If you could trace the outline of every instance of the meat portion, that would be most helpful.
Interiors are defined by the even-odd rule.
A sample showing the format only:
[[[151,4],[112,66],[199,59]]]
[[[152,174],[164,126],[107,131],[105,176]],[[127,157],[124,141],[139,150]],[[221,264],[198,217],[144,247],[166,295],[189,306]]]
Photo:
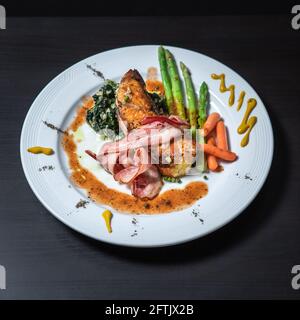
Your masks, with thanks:
[[[113,175],[115,180],[121,183],[128,184],[131,188],[132,194],[140,198],[145,198],[152,199],[158,194],[163,184],[161,178],[160,174],[156,166],[150,163],[148,150],[142,147],[137,149],[120,152],[110,153],[99,153],[97,159],[104,168]],[[90,152],[87,153],[91,155]]]
[[[153,110],[154,105],[152,100],[145,88],[145,84],[141,76],[137,70],[129,70],[123,77],[121,81],[117,92],[116,103],[118,110],[118,118],[121,128],[125,135],[123,139],[107,143],[103,146],[97,155],[87,150],[86,152],[100,163],[105,170],[112,174],[115,180],[130,186],[132,194],[137,197],[151,199],[158,195],[163,184],[161,174],[173,177],[185,176],[190,169],[194,161],[195,155],[195,145],[190,138],[186,137],[183,129],[189,127],[188,123],[175,116],[167,116],[157,115]]]
[[[100,158],[102,154],[117,153],[124,152],[130,150],[134,150],[138,148],[143,147],[149,148],[158,145],[169,145],[171,141],[182,136],[182,132],[180,128],[171,125],[167,123],[156,122],[152,122],[151,124],[144,125],[137,129],[131,131],[122,139],[117,141],[111,142],[104,144],[98,155]]]
[[[131,190],[133,195],[140,198],[147,198],[151,199],[158,195],[163,184],[161,180],[161,178],[156,166],[152,165],[149,169],[140,175],[135,179],[131,185]]]
[[[145,83],[143,79],[137,70],[130,69],[122,78],[117,91],[116,104],[118,108],[119,116],[129,131],[140,126],[143,119],[148,116],[155,116],[156,114],[153,110],[153,102],[151,98],[147,92],[145,87]]]

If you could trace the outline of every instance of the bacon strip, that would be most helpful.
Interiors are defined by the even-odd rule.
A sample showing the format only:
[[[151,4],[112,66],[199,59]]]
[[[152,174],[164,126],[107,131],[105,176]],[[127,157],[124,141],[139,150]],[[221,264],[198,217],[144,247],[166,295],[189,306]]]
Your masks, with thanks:
[[[145,198],[152,199],[159,194],[161,188],[163,184],[162,180],[161,179],[160,174],[156,166],[152,165],[148,170],[140,175],[135,179],[134,179],[132,185],[131,183],[131,188],[132,194],[140,198]]]
[[[111,173],[118,182],[130,185],[132,193],[135,197],[152,199],[159,193],[163,183],[157,166],[151,163],[149,153],[149,147],[159,146],[165,144],[170,144],[170,142],[182,137],[182,127],[187,124],[179,118],[162,117],[158,116],[147,120],[145,124],[141,127],[130,131],[123,139],[116,141],[104,144],[96,157],[105,170]],[[95,159],[95,155],[91,152],[86,152]]]
[[[141,123],[143,125],[149,124],[154,122],[167,123],[175,127],[181,128],[182,127],[189,127],[189,123],[176,116],[173,115],[169,117],[161,115],[162,116],[148,116],[143,119]]]
[[[169,143],[173,139],[180,137],[182,134],[181,130],[177,127],[173,126],[168,123],[164,123],[155,121],[139,128],[133,130],[129,132],[129,134],[122,139],[114,142],[109,142],[104,145],[100,151],[100,154],[123,152],[127,150],[134,150],[142,147],[146,147],[153,146],[159,144]]]

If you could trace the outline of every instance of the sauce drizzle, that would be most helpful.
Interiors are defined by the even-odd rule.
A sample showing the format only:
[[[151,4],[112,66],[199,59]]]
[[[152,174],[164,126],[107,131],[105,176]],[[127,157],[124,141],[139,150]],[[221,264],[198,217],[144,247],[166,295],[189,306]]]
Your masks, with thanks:
[[[41,153],[47,155],[52,155],[54,152],[52,148],[41,147],[39,146],[34,146],[36,147],[31,147],[26,150],[29,152],[35,154],[39,154]]]
[[[211,75],[212,79],[216,80],[220,80],[220,84],[219,91],[223,93],[229,91],[230,93],[229,101],[228,102],[231,107],[234,103],[235,99],[235,85],[233,85],[233,84],[228,87],[226,87],[225,82],[225,74],[221,73],[223,74],[217,75],[218,74],[213,74]]]
[[[246,133],[240,143],[241,147],[244,147],[248,145],[249,141],[250,134],[253,128],[257,122],[257,118],[258,117],[254,116],[250,118],[249,117],[251,113],[256,106],[257,102],[254,98],[250,98],[247,103],[247,107],[241,123],[237,130],[238,134],[242,134]],[[215,73],[211,74],[212,79],[217,80],[221,80],[219,89],[222,93],[230,91],[229,104],[231,107],[234,103],[235,97],[235,86],[231,85],[227,88],[225,84],[225,74],[216,75]],[[240,110],[243,104],[244,100],[246,94],[245,91],[241,91],[238,100],[237,107],[237,111],[241,111]]]
[[[257,105],[257,101],[253,98],[250,98],[247,103],[247,107],[243,118],[241,123],[237,130],[239,134],[242,134],[246,132],[246,133],[241,142],[241,146],[244,147],[248,144],[249,140],[250,133],[257,121],[257,117],[256,116],[252,116],[250,119],[249,117],[251,113],[256,106]]]
[[[239,95],[237,107],[237,111],[240,111],[242,105],[244,101],[245,93],[245,91],[241,91],[240,95]]]
[[[109,233],[112,233],[111,221],[113,216],[111,212],[112,211],[106,210],[102,213],[102,216],[105,222],[106,227]]]

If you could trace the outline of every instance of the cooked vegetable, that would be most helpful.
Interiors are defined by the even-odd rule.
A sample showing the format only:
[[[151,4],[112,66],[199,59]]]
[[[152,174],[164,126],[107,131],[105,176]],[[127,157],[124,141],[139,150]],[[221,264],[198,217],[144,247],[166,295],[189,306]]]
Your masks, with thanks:
[[[205,153],[212,155],[220,159],[227,161],[235,161],[237,157],[238,156],[234,153],[229,151],[227,151],[220,149],[219,148],[209,144],[203,144],[202,147]]]
[[[208,169],[212,171],[216,171],[218,167],[218,162],[215,156],[211,155],[208,155],[207,157],[207,161]],[[215,139],[212,137],[211,136],[208,140],[207,144],[214,146],[215,146]]]
[[[163,179],[165,181],[175,183],[182,183],[181,179],[178,177],[174,177],[164,176]]]
[[[166,102],[168,109],[169,114],[173,113],[174,103],[172,91],[172,87],[170,77],[168,71],[166,58],[165,54],[165,50],[161,45],[158,50],[158,55],[159,59],[160,69],[162,80],[164,87],[165,92]]]
[[[207,117],[207,113],[208,97],[208,88],[206,83],[204,82],[203,82],[200,87],[199,98],[198,107],[199,105],[199,111],[198,124],[200,128],[203,128],[205,122]]]
[[[228,144],[227,137],[226,128],[224,124],[224,121],[219,121],[216,126],[217,143],[217,147],[223,150],[228,150]]]
[[[176,113],[181,119],[185,120],[187,119],[185,110],[184,99],[181,81],[179,75],[177,66],[175,60],[173,56],[170,52],[169,50],[165,49],[165,53],[167,62],[168,72],[169,73],[172,87],[172,91]]]
[[[210,114],[207,119],[203,126],[204,134],[205,137],[213,130],[220,119],[221,118],[219,113],[215,112],[211,114]]]
[[[198,124],[199,128],[202,129],[207,118],[208,95],[208,88],[206,83],[202,82],[199,92],[198,109],[199,107]],[[198,170],[201,172],[205,172],[207,168],[207,162],[204,154],[203,157],[199,159],[199,161]],[[205,139],[202,134],[201,135],[198,129],[197,132],[199,135],[199,140],[200,144],[201,144],[205,143]]]
[[[205,155],[203,152],[203,150],[202,149],[202,153],[200,149],[200,152],[198,152],[197,163],[197,168],[200,173],[206,172],[207,170],[207,163]],[[205,139],[201,133],[201,132],[199,129],[196,131],[197,139],[200,145],[202,145],[205,143]]]
[[[117,84],[113,81],[107,80],[101,89],[93,96],[94,102],[94,106],[90,109],[87,112],[86,120],[93,130],[97,132],[97,133],[101,132],[104,137],[115,138],[115,136],[119,134],[119,126],[117,118],[116,107],[115,103]]]
[[[154,103],[154,107],[152,109],[155,113],[161,115],[169,113],[168,108],[167,102],[165,97],[158,94],[154,92],[150,93],[151,92],[148,92],[150,96]]]
[[[197,104],[197,100],[190,72],[183,62],[180,62],[180,66],[182,71],[185,83],[187,97],[188,105],[188,114],[191,127],[193,136],[195,134],[197,126],[197,115],[196,110]]]

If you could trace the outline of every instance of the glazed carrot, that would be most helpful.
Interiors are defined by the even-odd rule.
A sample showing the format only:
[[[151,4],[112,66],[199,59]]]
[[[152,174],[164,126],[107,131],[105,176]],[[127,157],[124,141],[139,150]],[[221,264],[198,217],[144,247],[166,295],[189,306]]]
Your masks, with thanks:
[[[219,148],[209,144],[203,144],[202,147],[205,153],[212,155],[220,159],[227,161],[232,161],[236,160],[237,156],[235,153],[228,151],[227,151],[220,149]]]
[[[217,123],[220,119],[220,114],[215,112],[211,114],[210,114],[207,119],[205,123],[204,124],[204,128],[203,126],[204,132],[204,136],[207,136],[215,127]]]
[[[228,150],[228,145],[226,129],[224,124],[224,120],[223,122],[222,120],[218,122],[216,126],[217,146],[219,148],[226,151]]]
[[[216,157],[212,155],[208,155],[207,158],[207,162],[209,170],[214,171],[216,171],[219,165],[218,164]],[[215,139],[212,137],[211,136],[208,140],[207,144],[214,146],[215,146]]]

